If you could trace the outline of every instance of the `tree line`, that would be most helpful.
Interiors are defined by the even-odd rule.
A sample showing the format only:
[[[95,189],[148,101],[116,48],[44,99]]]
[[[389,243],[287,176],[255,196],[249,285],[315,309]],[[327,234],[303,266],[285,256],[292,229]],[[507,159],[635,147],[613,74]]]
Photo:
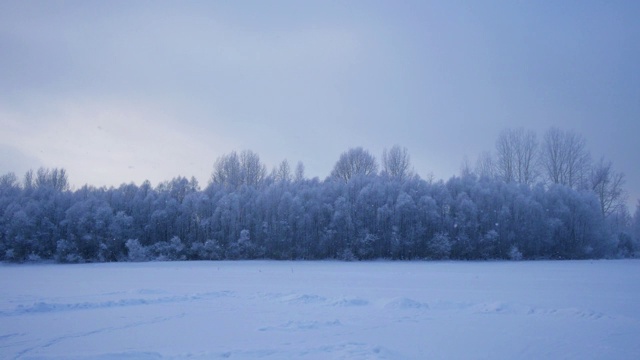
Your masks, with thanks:
[[[5,261],[55,260],[59,262],[87,262],[173,260],[261,259],[570,259],[637,256],[640,251],[640,201],[633,217],[624,205],[623,176],[613,170],[610,162],[591,162],[582,138],[574,133],[551,128],[539,145],[534,133],[522,130],[506,130],[497,138],[495,154],[481,154],[474,169],[465,162],[460,175],[446,180],[423,179],[413,172],[408,151],[397,145],[383,152],[380,165],[372,154],[360,147],[350,149],[341,154],[330,175],[325,180],[305,178],[303,163],[298,163],[293,170],[286,159],[269,173],[256,152],[232,152],[217,158],[208,185],[202,189],[194,178],[177,177],[153,187],[149,182],[98,188],[86,185],[76,190],[70,189],[66,171],[62,169],[42,169],[28,172],[21,181],[13,172],[0,176],[0,258]]]

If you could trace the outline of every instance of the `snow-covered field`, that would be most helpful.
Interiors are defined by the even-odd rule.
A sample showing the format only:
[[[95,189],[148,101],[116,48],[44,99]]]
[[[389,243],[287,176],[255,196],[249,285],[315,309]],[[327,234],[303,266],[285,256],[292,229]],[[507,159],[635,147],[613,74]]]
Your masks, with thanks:
[[[277,262],[273,261],[126,263],[67,265],[0,265],[0,359],[154,359],[158,358],[229,359],[542,359],[640,359],[640,261],[622,261],[512,262]]]

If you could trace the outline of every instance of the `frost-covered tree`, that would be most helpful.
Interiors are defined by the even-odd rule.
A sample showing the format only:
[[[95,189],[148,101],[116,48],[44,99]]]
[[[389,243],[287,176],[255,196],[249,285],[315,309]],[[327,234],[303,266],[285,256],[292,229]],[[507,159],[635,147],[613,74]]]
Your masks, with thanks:
[[[441,232],[434,235],[429,241],[427,247],[427,256],[433,259],[448,259],[451,251],[451,245],[449,237],[447,233]]]
[[[332,178],[347,182],[355,176],[363,176],[376,175],[378,167],[375,157],[361,147],[356,147],[342,153],[339,159],[335,165],[331,174]]]

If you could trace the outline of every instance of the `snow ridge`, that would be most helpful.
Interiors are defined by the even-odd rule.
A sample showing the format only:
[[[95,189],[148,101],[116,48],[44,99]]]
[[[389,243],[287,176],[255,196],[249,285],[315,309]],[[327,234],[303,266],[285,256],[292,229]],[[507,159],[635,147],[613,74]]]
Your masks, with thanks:
[[[53,303],[44,301],[36,302],[30,305],[19,305],[12,311],[0,312],[0,317],[16,316],[28,314],[32,314],[58,312],[88,310],[122,307],[175,303],[195,301],[223,297],[231,296],[231,292],[221,291],[188,295],[170,296],[155,298],[133,298],[96,302],[60,303]]]

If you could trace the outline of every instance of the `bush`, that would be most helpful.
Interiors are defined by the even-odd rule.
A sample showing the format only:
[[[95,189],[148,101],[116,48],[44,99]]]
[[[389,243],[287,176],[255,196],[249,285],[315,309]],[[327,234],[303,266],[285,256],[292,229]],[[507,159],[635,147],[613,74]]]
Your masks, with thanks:
[[[255,245],[251,242],[249,230],[243,229],[240,233],[240,238],[235,242],[230,245],[227,251],[227,258],[232,259],[252,259],[256,257],[256,249]]]
[[[513,245],[510,249],[509,253],[508,255],[510,260],[517,261],[518,261],[522,260],[523,256],[516,245]]]
[[[12,248],[7,250],[6,250],[4,255],[4,259],[8,261],[15,262],[19,260],[17,258],[16,260],[16,255],[14,249]]]
[[[215,240],[207,240],[204,244],[201,242],[194,242],[191,247],[190,252],[190,257],[197,259],[204,260],[218,260],[222,259],[223,255],[223,251],[219,243]]]
[[[32,253],[27,257],[27,261],[30,262],[40,262],[42,260],[41,257],[36,254]]]
[[[182,243],[179,237],[175,236],[168,242],[159,242],[152,245],[148,247],[147,252],[147,257],[156,260],[161,261],[165,261],[186,260],[185,246]]]
[[[340,252],[339,256],[338,254],[338,259],[345,261],[352,261],[357,260],[355,256],[351,250],[347,248]]]
[[[78,253],[78,249],[76,245],[72,242],[68,240],[62,239],[57,241],[56,251],[55,256],[56,261],[63,263],[77,263],[84,262],[84,258]]]
[[[128,260],[135,262],[148,261],[147,249],[141,245],[137,239],[128,239],[125,245],[128,251]]]

